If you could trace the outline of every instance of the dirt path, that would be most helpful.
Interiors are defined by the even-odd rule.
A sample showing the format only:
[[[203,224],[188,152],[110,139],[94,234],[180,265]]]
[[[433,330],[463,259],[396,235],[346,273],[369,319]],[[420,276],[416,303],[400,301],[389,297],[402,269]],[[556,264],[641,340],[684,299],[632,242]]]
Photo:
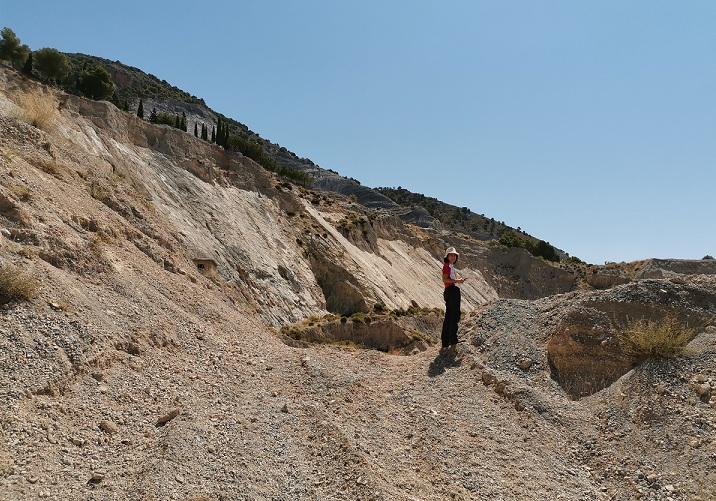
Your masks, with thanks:
[[[61,396],[39,395],[21,402],[11,433],[19,471],[4,484],[2,499],[190,499],[194,496],[221,499],[557,499],[596,498],[596,488],[587,476],[575,467],[570,438],[560,428],[529,412],[516,412],[513,405],[480,382],[472,348],[462,347],[461,361],[447,363],[437,358],[435,348],[411,357],[328,347],[301,349],[287,347],[258,323],[235,316],[230,325],[224,322],[193,335],[180,337],[175,348],[149,348],[137,355],[120,352],[113,364],[78,375]],[[158,418],[176,408],[181,413],[163,426],[155,426]],[[110,422],[111,432],[99,429],[102,422]]]

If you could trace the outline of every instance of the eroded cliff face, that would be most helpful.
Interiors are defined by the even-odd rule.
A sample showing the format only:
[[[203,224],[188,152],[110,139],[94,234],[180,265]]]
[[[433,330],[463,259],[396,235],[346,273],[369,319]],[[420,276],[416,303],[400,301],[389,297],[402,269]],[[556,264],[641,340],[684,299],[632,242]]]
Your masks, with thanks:
[[[16,240],[49,264],[81,273],[95,268],[120,272],[127,266],[158,267],[191,281],[232,290],[232,296],[250,303],[262,318],[275,326],[327,311],[343,314],[369,310],[377,301],[389,308],[407,308],[413,300],[423,307],[442,307],[440,272],[442,250],[454,238],[407,224],[387,210],[370,209],[335,193],[316,193],[282,181],[238,153],[230,153],[171,127],[152,125],[105,102],[95,102],[50,91],[7,70],[1,70],[0,108],[3,112],[3,167],[12,182],[2,183],[5,226],[19,236]],[[463,288],[463,307],[467,312],[501,295],[529,298],[574,287],[562,272],[518,250],[501,251],[455,237],[464,255],[461,271],[468,279]],[[12,119],[18,112],[18,96],[34,93],[44,96],[58,108],[44,131]],[[216,273],[205,278],[195,267],[197,258],[216,262]],[[39,195],[24,201],[12,194],[13,188]],[[95,240],[103,250],[101,256],[84,251]],[[349,228],[340,224],[347,220],[364,221]],[[122,248],[130,253],[121,257],[116,250]],[[57,194],[50,200],[41,193]]]

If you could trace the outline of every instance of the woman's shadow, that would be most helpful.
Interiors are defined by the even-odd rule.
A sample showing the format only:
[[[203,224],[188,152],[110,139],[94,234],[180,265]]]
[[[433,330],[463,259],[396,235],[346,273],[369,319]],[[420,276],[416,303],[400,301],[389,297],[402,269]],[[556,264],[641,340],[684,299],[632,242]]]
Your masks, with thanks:
[[[454,350],[449,350],[444,352],[440,352],[430,364],[428,370],[428,377],[435,377],[444,373],[447,368],[458,367],[462,364],[462,359]]]

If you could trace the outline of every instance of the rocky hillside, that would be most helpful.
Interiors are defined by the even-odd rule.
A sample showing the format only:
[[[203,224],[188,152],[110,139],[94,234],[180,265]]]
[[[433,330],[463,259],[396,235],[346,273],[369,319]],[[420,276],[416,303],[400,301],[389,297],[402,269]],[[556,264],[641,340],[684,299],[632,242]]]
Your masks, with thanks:
[[[300,157],[284,147],[260,136],[243,123],[209,108],[202,99],[188,93],[151,74],[146,73],[138,68],[126,65],[120,62],[83,54],[67,54],[73,66],[79,68],[85,65],[100,65],[108,70],[116,86],[117,101],[121,103],[127,102],[131,110],[136,111],[141,98],[147,114],[154,108],[159,112],[173,114],[185,113],[188,120],[188,130],[193,130],[194,124],[215,124],[220,117],[228,123],[231,133],[260,145],[266,155],[282,166],[310,174],[314,180],[312,184],[314,188],[354,196],[364,205],[376,208],[398,208],[394,202],[380,193],[362,185],[355,180],[341,176],[333,170],[320,167],[308,158]]]
[[[715,345],[716,285],[711,265],[658,262],[624,265],[612,274],[625,277],[622,284],[589,285],[589,274],[602,272],[602,267],[566,267],[463,233],[406,223],[394,207],[288,183],[250,160],[170,127],[151,124],[112,105],[63,94],[0,67],[0,499],[193,500],[276,499],[602,499],[713,500],[716,414],[716,350]],[[460,247],[463,301],[462,343],[454,355],[439,355],[437,345],[441,315],[440,257],[448,243]],[[640,320],[660,322],[673,317],[684,333],[685,351],[666,359],[627,350],[621,337]]]

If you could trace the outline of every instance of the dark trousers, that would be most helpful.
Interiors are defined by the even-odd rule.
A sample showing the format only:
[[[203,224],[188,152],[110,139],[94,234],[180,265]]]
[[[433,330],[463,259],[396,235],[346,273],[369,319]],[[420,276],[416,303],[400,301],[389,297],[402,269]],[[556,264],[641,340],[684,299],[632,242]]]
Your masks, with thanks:
[[[452,285],[445,288],[443,296],[446,306],[446,312],[443,324],[441,337],[442,347],[447,347],[451,345],[457,344],[458,340],[457,334],[458,330],[458,324],[461,316],[460,307],[461,297],[459,287]]]

